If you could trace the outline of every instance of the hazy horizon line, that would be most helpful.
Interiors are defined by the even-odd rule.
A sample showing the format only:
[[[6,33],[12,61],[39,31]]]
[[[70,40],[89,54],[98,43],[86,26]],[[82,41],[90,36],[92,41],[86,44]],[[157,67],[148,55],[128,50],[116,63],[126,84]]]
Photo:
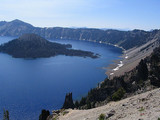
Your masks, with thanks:
[[[108,30],[112,30],[127,31],[139,30],[150,31],[155,30],[159,30],[160,28],[154,28],[146,29],[134,28],[130,29],[132,28],[120,28],[108,27],[104,28],[106,27],[94,27],[80,26],[37,26],[29,22],[23,21],[25,20],[18,19],[15,19],[11,20],[0,20],[0,22],[12,22],[16,20],[18,20],[25,23],[32,25],[33,27],[48,28],[57,28],[55,27],[63,28],[67,28],[78,29],[82,28],[86,29],[84,28],[89,29],[95,29]]]

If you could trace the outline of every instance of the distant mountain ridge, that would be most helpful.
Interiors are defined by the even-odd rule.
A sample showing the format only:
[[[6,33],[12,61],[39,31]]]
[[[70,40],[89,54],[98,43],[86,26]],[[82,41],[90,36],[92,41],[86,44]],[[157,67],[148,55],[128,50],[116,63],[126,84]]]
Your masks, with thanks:
[[[5,21],[0,21],[0,26],[2,26],[8,22]]]
[[[39,35],[47,39],[63,39],[78,40],[95,41],[93,42],[107,43],[115,45],[122,47],[127,50],[128,49],[135,47],[140,46],[144,44],[153,39],[160,39],[160,30],[146,31],[142,30],[124,31],[110,29],[106,30],[90,28],[73,28],[53,27],[48,27],[50,28],[44,27],[46,28],[35,27],[30,24],[24,22],[17,19],[10,22],[1,21],[0,24],[0,36],[20,36],[26,33],[34,33]]]

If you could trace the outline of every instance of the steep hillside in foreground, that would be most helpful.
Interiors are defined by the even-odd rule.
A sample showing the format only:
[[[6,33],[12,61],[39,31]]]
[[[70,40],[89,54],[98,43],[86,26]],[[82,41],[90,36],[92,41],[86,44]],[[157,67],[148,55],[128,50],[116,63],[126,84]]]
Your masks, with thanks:
[[[160,102],[160,98],[159,100],[160,93],[160,89],[156,89],[145,93],[133,96],[117,102],[111,102],[106,105],[92,109],[86,110],[70,110],[72,109],[66,110],[60,114],[59,120],[98,120],[99,116],[102,114],[107,118],[109,118],[109,120],[158,120],[159,117],[160,119],[160,106],[159,108]],[[51,120],[50,118],[49,120]],[[67,114],[64,114],[65,113]]]
[[[34,33],[39,35],[47,39],[63,39],[78,40],[95,41],[93,42],[107,43],[120,46],[127,50],[128,49],[135,47],[141,46],[142,45],[153,39],[158,39],[158,37],[160,34],[160,30],[147,31],[139,30],[127,31],[111,30],[107,30],[83,28],[76,28],[78,29],[68,28],[57,27],[43,28],[35,27],[29,24],[19,20],[14,20],[10,22],[6,22],[4,21],[0,22],[0,36],[20,36],[25,33]]]

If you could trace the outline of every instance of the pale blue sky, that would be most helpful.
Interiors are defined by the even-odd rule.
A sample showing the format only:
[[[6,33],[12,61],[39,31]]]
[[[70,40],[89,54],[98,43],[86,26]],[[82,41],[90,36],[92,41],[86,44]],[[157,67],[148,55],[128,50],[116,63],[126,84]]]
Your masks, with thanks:
[[[64,27],[81,27],[102,28],[106,28],[129,29],[142,29],[146,30],[155,29],[160,29],[160,0],[0,0],[0,21],[4,20],[9,21],[16,19],[19,19],[26,22],[30,23],[35,26],[44,27],[53,27],[57,26]]]

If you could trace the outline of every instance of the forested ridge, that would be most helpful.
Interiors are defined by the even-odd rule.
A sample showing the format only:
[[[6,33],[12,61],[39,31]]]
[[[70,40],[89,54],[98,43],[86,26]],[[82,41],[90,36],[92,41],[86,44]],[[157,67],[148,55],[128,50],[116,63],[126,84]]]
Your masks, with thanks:
[[[140,46],[154,39],[156,39],[160,37],[160,30],[145,31],[143,30],[137,30],[123,31],[111,29],[106,30],[91,28],[73,28],[53,27],[44,27],[46,28],[35,27],[30,24],[24,22],[19,20],[14,20],[10,22],[2,21],[0,23],[0,36],[20,36],[26,33],[32,33],[37,34],[47,39],[56,39],[61,40],[59,39],[77,40],[81,40],[99,42],[106,43],[120,46],[127,50],[131,48]]]

